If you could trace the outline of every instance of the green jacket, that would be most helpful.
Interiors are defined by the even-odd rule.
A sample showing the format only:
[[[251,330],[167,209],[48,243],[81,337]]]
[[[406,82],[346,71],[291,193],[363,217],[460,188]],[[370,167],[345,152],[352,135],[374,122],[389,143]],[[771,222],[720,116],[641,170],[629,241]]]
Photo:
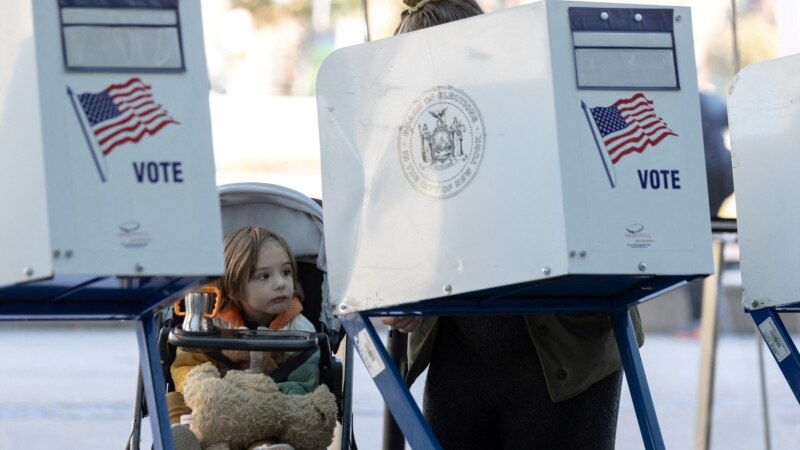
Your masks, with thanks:
[[[596,382],[620,369],[621,363],[612,327],[610,316],[606,313],[557,313],[555,314],[532,314],[524,316],[530,337],[538,353],[541,362],[551,399],[556,402],[568,399],[582,392]],[[417,331],[410,333],[408,350],[409,366],[405,382],[410,386],[425,369],[430,361],[438,326],[438,317],[429,316],[424,318],[421,326]],[[645,342],[637,307],[631,307],[630,312],[639,346]]]

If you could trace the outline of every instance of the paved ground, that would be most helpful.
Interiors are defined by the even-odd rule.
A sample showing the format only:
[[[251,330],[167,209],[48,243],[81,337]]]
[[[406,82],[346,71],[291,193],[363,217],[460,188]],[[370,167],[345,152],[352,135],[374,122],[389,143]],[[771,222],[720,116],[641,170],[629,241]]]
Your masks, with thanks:
[[[137,367],[137,343],[130,323],[98,324],[39,324],[0,323],[0,354],[3,358],[0,378],[0,449],[26,449],[95,450],[123,449],[129,430]],[[711,449],[765,449],[761,402],[759,394],[756,339],[750,334],[724,334],[719,343]],[[699,353],[697,341],[666,334],[649,333],[642,355],[664,438],[668,449],[691,449],[693,441]],[[772,449],[796,448],[800,433],[800,408],[768,352],[766,371]],[[354,379],[354,424],[360,450],[381,449],[383,401],[361,364],[357,361]],[[629,393],[623,391],[617,443],[617,449],[643,449]],[[421,383],[412,391],[419,399]]]

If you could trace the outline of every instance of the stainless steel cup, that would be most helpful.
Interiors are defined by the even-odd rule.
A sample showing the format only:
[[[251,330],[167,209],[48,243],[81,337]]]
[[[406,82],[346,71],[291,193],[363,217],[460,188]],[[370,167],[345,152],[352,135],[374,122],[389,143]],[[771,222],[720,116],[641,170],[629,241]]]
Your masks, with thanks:
[[[210,317],[214,309],[214,305],[216,301],[216,295],[211,293],[192,292],[186,295],[184,299],[186,314],[182,327],[185,332],[204,333],[212,332],[215,328]]]

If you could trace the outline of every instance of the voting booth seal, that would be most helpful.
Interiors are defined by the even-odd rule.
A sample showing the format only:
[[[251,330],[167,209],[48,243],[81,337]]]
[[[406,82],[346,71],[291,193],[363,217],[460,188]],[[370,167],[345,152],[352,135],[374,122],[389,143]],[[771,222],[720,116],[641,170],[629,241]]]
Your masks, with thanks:
[[[473,100],[464,92],[452,87],[439,86],[426,91],[416,99],[405,115],[398,141],[398,149],[401,166],[408,181],[420,192],[433,198],[447,198],[455,195],[464,189],[477,174],[485,152],[485,128],[479,109]]]

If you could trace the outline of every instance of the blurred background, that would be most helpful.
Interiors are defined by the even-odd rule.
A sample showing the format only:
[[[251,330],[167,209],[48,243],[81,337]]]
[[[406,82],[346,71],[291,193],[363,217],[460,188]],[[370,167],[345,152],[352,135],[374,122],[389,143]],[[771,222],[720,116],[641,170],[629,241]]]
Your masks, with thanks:
[[[315,75],[324,58],[338,48],[391,36],[404,7],[400,0],[204,0],[202,4],[207,58],[211,85],[211,107],[218,182],[263,181],[286,185],[313,197],[321,198],[318,135],[315,97]],[[759,61],[797,52],[797,0],[680,0],[669,2],[640,2],[691,6],[700,90],[713,93],[724,99],[730,82],[738,68]],[[517,6],[526,2],[518,0],[478,0],[486,12]]]

